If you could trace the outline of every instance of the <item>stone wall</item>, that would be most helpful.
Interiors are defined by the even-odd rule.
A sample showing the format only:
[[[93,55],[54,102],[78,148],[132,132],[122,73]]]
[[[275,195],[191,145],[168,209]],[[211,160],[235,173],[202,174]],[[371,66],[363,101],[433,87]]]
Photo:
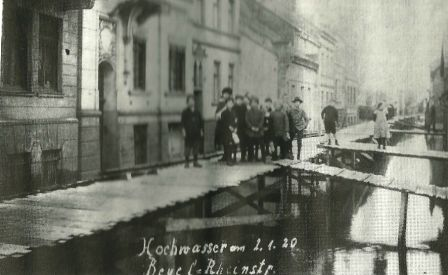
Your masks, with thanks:
[[[79,11],[63,12],[52,5],[58,1],[49,2],[45,5],[28,7],[26,3],[22,1],[15,2],[5,1],[4,12],[8,13],[8,5],[17,4],[31,9],[35,23],[39,14],[47,14],[61,19],[61,26],[58,79],[59,83],[57,91],[48,92],[47,88],[39,87],[38,80],[39,67],[38,62],[39,46],[37,27],[33,27],[33,40],[29,58],[29,88],[25,90],[12,90],[4,86],[0,86],[0,196],[7,196],[60,187],[75,183],[77,179],[78,161],[78,122],[76,115],[78,84],[78,50],[79,34],[78,30],[79,16]]]
[[[77,163],[78,129],[77,120],[69,119],[67,120],[37,120],[2,122],[0,124],[0,146],[0,188],[2,196],[5,196],[64,186],[70,184],[75,183],[77,178]]]

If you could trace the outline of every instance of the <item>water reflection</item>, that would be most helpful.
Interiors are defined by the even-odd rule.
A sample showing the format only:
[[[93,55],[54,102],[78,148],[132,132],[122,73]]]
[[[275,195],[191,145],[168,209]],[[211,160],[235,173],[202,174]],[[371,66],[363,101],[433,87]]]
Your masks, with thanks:
[[[217,242],[224,240],[252,247],[258,238],[265,240],[274,240],[280,244],[284,238],[297,238],[297,247],[288,250],[282,249],[275,252],[247,252],[244,256],[232,254],[219,255],[215,260],[225,265],[256,264],[262,259],[276,265],[276,274],[385,274],[448,274],[448,257],[437,252],[437,244],[446,243],[443,232],[448,231],[448,222],[444,217],[448,216],[448,211],[441,203],[422,197],[410,195],[408,208],[407,245],[409,249],[403,253],[399,253],[397,248],[400,201],[400,193],[396,192],[344,183],[340,183],[331,197],[320,194],[310,196],[310,191],[306,192],[291,205],[291,210],[299,217],[287,219],[277,223],[263,226],[239,226],[202,231],[185,232],[176,234],[177,238],[189,243]],[[410,159],[396,157],[389,159],[385,174],[411,183],[444,185],[443,179],[438,176],[446,171],[442,164],[422,159]],[[426,140],[424,136],[404,137],[397,146],[403,146],[434,149],[439,143],[434,140]],[[186,257],[179,257],[174,260],[177,265],[189,265],[193,259]],[[198,262],[206,266],[208,257],[203,256]],[[168,241],[170,236],[165,236]]]

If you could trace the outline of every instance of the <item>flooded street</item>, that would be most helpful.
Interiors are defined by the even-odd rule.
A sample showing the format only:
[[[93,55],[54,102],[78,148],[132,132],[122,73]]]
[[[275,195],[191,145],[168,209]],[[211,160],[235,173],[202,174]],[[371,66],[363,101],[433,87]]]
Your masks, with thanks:
[[[331,205],[327,196],[320,194],[315,196],[303,195],[299,203],[291,205],[298,216],[271,225],[257,226],[240,226],[202,231],[183,232],[176,236],[181,239],[200,242],[225,240],[241,243],[250,248],[260,239],[263,246],[267,247],[269,239],[280,246],[283,242],[297,239],[297,244],[293,247],[262,253],[267,263],[272,263],[275,267],[276,274],[447,274],[448,270],[444,259],[445,255],[435,251],[435,247],[440,247],[440,237],[444,227],[444,213],[440,203],[427,198],[413,195],[409,196],[407,232],[407,252],[405,256],[399,253],[397,248],[400,202],[400,193],[383,189],[338,183],[337,188],[337,196],[331,197],[334,201]],[[414,183],[443,185],[443,171],[438,163],[432,163],[428,160],[393,157],[388,160],[385,175],[396,178],[400,177]],[[408,137],[402,137],[396,146],[403,146],[433,149],[438,144],[438,140],[428,140],[422,135]],[[221,255],[221,260],[224,265],[236,265],[241,263],[241,258],[230,253]],[[260,252],[249,250],[243,264],[256,265],[261,258]],[[180,257],[175,263],[187,265],[190,259]],[[405,261],[405,267],[400,269],[400,261]],[[206,267],[208,257],[202,258]],[[397,170],[403,173],[397,174]]]

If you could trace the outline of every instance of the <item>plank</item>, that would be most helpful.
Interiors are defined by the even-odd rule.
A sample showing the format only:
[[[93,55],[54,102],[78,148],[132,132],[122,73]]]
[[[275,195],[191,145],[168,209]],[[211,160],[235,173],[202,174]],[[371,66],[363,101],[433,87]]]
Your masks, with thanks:
[[[334,145],[326,145],[324,144],[316,145],[320,148],[331,150],[338,150],[354,152],[365,153],[374,153],[393,156],[429,159],[435,160],[448,161],[448,153],[446,152],[430,150],[417,150],[412,148],[402,147],[397,147],[389,146],[386,150],[382,149],[378,149],[375,144],[371,144],[352,142],[348,142],[350,143],[345,143],[338,146]]]
[[[415,129],[413,130],[407,130],[391,129],[390,132],[391,133],[409,134],[418,135],[427,135],[444,136],[445,134],[445,133],[437,131],[436,132],[430,131],[432,132],[428,132],[424,130]]]
[[[336,177],[338,177],[349,180],[355,181],[362,182],[368,178],[372,174],[364,173],[347,169],[343,169],[345,170]]]
[[[165,228],[167,232],[172,232],[194,230],[199,230],[224,227],[243,225],[256,224],[284,219],[284,216],[271,214],[267,214],[263,215],[236,216],[219,217],[211,218],[200,218],[178,219],[174,219],[170,218],[165,221]]]
[[[338,175],[343,172],[344,169],[339,168],[331,166],[323,165],[314,171],[325,176],[329,176],[333,177]]]

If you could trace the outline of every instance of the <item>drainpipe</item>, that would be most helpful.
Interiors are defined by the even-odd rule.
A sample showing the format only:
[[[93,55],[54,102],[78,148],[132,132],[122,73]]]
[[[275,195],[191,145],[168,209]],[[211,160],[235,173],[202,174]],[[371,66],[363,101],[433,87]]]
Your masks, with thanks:
[[[162,145],[163,137],[162,108],[162,94],[163,96],[162,87],[162,65],[161,63],[162,59],[161,54],[162,56],[162,40],[161,42],[162,34],[161,36],[162,29],[161,22],[162,8],[160,8],[160,12],[158,14],[158,52],[159,50],[158,59],[158,67],[159,65],[158,76],[159,80],[158,87],[158,92],[159,92],[158,96],[157,117],[159,133],[158,134],[158,145],[159,143],[158,158],[159,162],[162,162],[163,158],[163,147]]]
[[[81,181],[82,175],[82,170],[81,172],[82,162],[82,148],[81,144],[82,140],[82,108],[81,104],[82,90],[82,55],[83,33],[83,10],[79,10],[78,15],[78,45],[77,68],[77,86],[76,109],[76,114],[78,121],[78,153],[77,162],[78,166],[77,173],[77,179]]]

